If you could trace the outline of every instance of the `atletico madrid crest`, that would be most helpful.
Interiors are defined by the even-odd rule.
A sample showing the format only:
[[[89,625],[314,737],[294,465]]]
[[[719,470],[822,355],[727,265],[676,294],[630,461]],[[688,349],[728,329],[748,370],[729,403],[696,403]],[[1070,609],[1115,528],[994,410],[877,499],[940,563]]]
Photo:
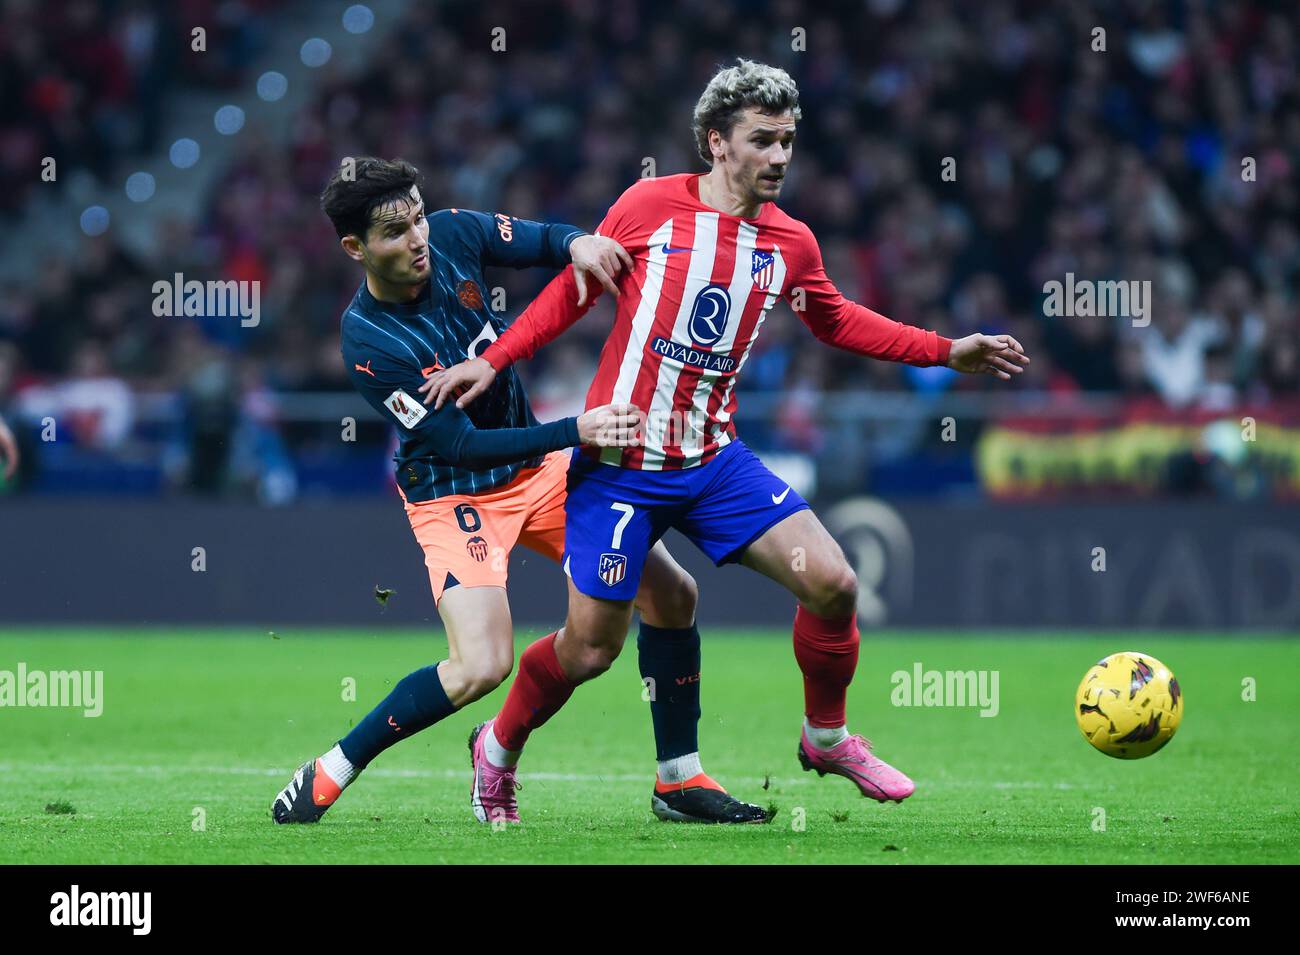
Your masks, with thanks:
[[[613,587],[623,580],[626,574],[626,557],[620,554],[604,553],[600,556],[598,575],[608,586]]]
[[[774,256],[771,252],[753,251],[752,256],[751,274],[755,287],[761,291],[767,291],[772,281],[774,273]]]

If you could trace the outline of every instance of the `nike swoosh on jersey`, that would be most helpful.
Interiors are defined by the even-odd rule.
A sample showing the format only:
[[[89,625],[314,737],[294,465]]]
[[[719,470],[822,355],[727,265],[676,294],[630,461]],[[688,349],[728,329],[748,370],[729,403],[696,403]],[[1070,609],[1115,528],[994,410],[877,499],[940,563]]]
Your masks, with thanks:
[[[670,255],[670,254],[694,251],[694,249],[690,247],[681,247],[675,248],[671,247],[667,244],[663,245],[662,250],[665,255]]]
[[[771,497],[773,504],[780,504],[786,497],[791,489],[788,485],[780,495],[772,494]]]

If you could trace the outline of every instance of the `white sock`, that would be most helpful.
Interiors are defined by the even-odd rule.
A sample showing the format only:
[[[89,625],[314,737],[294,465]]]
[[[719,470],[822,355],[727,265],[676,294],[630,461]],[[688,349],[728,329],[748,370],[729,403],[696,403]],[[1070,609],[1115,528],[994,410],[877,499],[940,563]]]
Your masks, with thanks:
[[[804,728],[809,740],[818,748],[823,750],[832,748],[849,736],[845,724],[838,727],[814,727],[805,719]]]
[[[340,746],[336,745],[320,757],[321,769],[339,786],[340,790],[346,788],[359,772],[343,753]]]
[[[661,782],[668,783],[682,783],[703,772],[698,752],[689,754],[658,762],[658,777]]]
[[[508,768],[517,765],[521,752],[508,750],[501,745],[495,736],[492,725],[488,726],[484,740],[484,751],[490,763],[499,768]]]

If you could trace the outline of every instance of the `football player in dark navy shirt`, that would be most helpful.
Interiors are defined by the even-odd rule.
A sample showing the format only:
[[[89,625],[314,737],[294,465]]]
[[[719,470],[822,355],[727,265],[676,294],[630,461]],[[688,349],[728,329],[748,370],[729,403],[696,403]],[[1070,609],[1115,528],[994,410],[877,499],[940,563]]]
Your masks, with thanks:
[[[524,469],[539,467],[543,454],[584,443],[607,446],[630,439],[636,416],[599,409],[595,415],[538,424],[516,374],[502,375],[471,413],[427,409],[418,390],[427,374],[478,354],[507,328],[503,317],[488,308],[483,268],[487,266],[548,266],[556,270],[570,264],[572,246],[592,270],[617,267],[622,249],[609,240],[588,236],[574,226],[541,223],[459,209],[443,210],[427,216],[416,186],[409,197],[373,222],[370,244],[350,235],[341,238],[346,251],[371,270],[341,318],[342,361],[354,385],[374,408],[398,426],[397,482],[407,501],[418,503],[451,494],[479,494],[508,484]],[[402,259],[391,260],[374,250],[394,240]],[[415,282],[401,280],[404,271]]]
[[[517,542],[558,562],[562,559],[568,454],[560,451],[581,444],[602,447],[635,446],[643,415],[630,405],[606,405],[575,418],[539,424],[515,372],[501,375],[469,413],[450,403],[436,410],[423,403],[419,388],[429,374],[478,355],[506,329],[505,321],[487,306],[486,266],[573,268],[584,298],[588,281],[617,294],[614,277],[630,260],[621,245],[571,226],[452,208],[426,215],[416,169],[402,160],[346,159],[327,184],[321,204],[337,230],[343,252],[365,268],[365,279],[341,316],[341,358],[357,391],[399,430],[396,483],[425,561],[451,650],[448,659],[409,674],[334,747],[302,765],[272,805],[276,822],[315,822],[375,755],[495,689],[511,671],[515,657],[506,585],[509,554]],[[643,675],[680,690],[651,694],[658,755],[697,752],[699,637],[695,627],[696,585],[660,543],[651,555],[635,601],[642,614]],[[716,797],[700,810],[701,821],[747,821],[764,810]],[[476,728],[471,745],[486,745],[492,739],[489,724]],[[480,821],[490,822],[475,791],[471,802]]]

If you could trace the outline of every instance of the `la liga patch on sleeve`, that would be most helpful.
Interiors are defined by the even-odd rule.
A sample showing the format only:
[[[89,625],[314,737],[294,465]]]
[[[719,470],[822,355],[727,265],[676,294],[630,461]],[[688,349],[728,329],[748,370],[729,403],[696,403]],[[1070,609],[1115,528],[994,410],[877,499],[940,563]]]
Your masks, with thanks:
[[[427,409],[422,403],[414,399],[403,390],[399,389],[391,393],[385,401],[385,405],[407,429],[412,429],[427,415]]]

